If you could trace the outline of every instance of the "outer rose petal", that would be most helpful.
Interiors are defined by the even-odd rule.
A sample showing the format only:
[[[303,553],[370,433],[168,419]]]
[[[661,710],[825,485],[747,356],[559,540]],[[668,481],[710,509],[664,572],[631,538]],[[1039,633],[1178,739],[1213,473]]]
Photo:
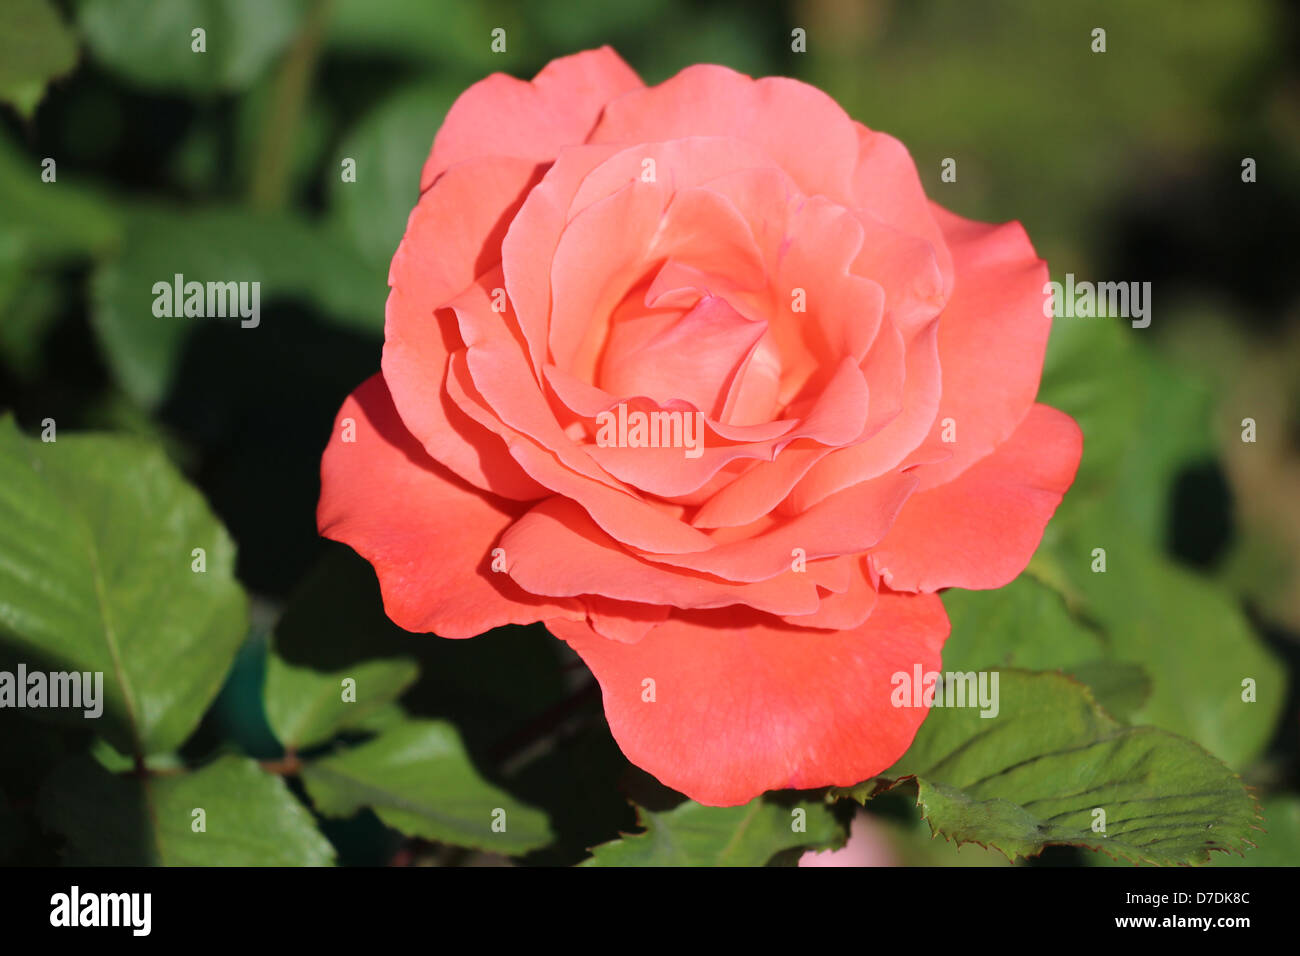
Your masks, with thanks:
[[[510,218],[538,177],[536,167],[519,159],[497,158],[461,163],[421,197],[409,218],[406,232],[390,267],[382,367],[388,386],[405,424],[434,458],[477,487],[523,501],[544,496],[546,491],[527,476],[508,454],[501,439],[472,420],[452,403],[443,385],[449,353],[461,345],[453,315],[436,311],[499,262],[501,242]]]
[[[790,174],[807,195],[823,194],[842,202],[849,198],[860,145],[855,124],[835,101],[815,87],[785,77],[769,77],[757,80],[718,65],[693,65],[661,84],[631,93],[610,104],[590,137],[591,142],[643,143],[697,136],[729,136],[754,142]]]
[[[506,574],[490,571],[494,543],[522,509],[515,504],[472,488],[430,458],[401,422],[380,374],[364,382],[343,404],[321,463],[322,490],[316,518],[321,536],[348,544],[372,564],[379,578],[386,614],[398,625],[413,632],[435,632],[444,637],[467,638],[504,624],[525,624],[562,614],[581,620],[585,616],[577,602],[537,597],[521,590]],[[355,442],[342,442],[344,418],[355,421]]]
[[[859,139],[859,155],[853,181],[855,205],[896,228],[926,240],[931,243],[942,276],[945,296],[952,291],[953,280],[953,262],[942,233],[932,214],[934,207],[927,199],[913,160],[905,146],[892,136],[854,123]]]
[[[932,592],[943,587],[990,589],[1005,586],[1024,569],[1040,540],[1047,523],[1074,478],[1082,453],[1082,435],[1073,418],[1047,405],[1035,404],[1014,434],[994,452],[949,483],[911,496],[892,528],[870,558],[888,587],[899,590]]]
[[[987,455],[1011,435],[1033,403],[1038,390],[1051,321],[1043,315],[1044,285],[1048,278],[1047,264],[1039,258],[1019,222],[994,225],[964,219],[935,206],[933,211],[953,255],[956,275],[953,291],[939,321],[939,356],[942,373],[942,391],[935,423],[922,454],[939,449],[953,452],[950,460],[919,471],[922,490],[944,483]],[[956,424],[956,443],[940,442],[943,421],[951,417]]]
[[[583,143],[608,102],[621,94],[644,87],[634,71],[608,46],[551,61],[530,83],[497,72],[469,88],[450,108],[423,169],[420,190],[427,189],[446,168],[466,159],[488,156],[514,156],[537,162],[551,162],[562,147]]]
[[[783,628],[764,616],[727,611],[672,617],[633,645],[601,638],[585,623],[549,621],[548,628],[581,655],[600,683],[610,728],[627,758],[671,787],[706,805],[741,805],[766,790],[854,784],[890,766],[909,746],[927,710],[891,705],[891,676],[899,671],[937,670],[949,626],[938,596],[884,593],[868,621],[857,629],[831,632]],[[646,678],[655,680],[655,702],[642,701]]]

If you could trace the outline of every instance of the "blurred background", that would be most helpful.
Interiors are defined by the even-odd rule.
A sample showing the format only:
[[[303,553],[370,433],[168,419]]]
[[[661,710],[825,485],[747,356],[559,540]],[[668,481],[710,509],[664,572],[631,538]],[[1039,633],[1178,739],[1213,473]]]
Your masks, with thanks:
[[[198,753],[235,745],[256,755],[277,755],[259,707],[262,657],[272,629],[286,654],[345,631],[338,644],[419,656],[422,682],[403,702],[416,713],[452,717],[484,767],[511,751],[512,734],[541,715],[557,733],[515,776],[511,787],[552,814],[563,839],[544,861],[565,863],[634,821],[620,794],[648,787],[617,753],[592,699],[563,705],[574,675],[553,641],[531,629],[511,629],[471,643],[410,638],[385,621],[368,565],[314,533],[319,461],[338,404],[379,365],[387,268],[417,194],[420,168],[447,108],[464,88],[494,70],[528,78],[553,57],[609,43],[651,84],[696,61],[801,78],[829,92],[854,117],[908,145],[931,198],[972,219],[1021,221],[1056,278],[1152,282],[1152,326],[1138,331],[1117,318],[1057,319],[1041,397],[1081,420],[1087,449],[1079,479],[1030,572],[1149,671],[1181,675],[1155,687],[1138,712],[1147,720],[1192,736],[1240,771],[1266,806],[1271,836],[1246,862],[1300,862],[1300,725],[1294,679],[1300,655],[1300,5],[1279,0],[1167,0],[1155,3],[928,0],[572,0],[568,3],[438,0],[85,0],[54,3],[64,25],[54,38],[66,63],[46,92],[0,70],[0,403],[32,435],[51,417],[60,429],[133,431],[159,443],[205,495],[239,546],[238,576],[253,598],[253,630],[227,687],[190,749]],[[176,273],[262,282],[262,324],[254,334],[222,320],[155,318],[151,285]],[[990,862],[986,850],[931,843],[905,804],[872,806],[882,860],[899,863]],[[326,828],[347,863],[448,862],[447,850],[402,839],[366,814]],[[1245,660],[1271,679],[1272,696],[1246,718],[1203,703],[1198,680]],[[1070,557],[1104,543],[1123,587],[1102,596]],[[17,57],[33,37],[9,34],[0,61]],[[190,29],[205,26],[207,53],[191,53]],[[1043,862],[1082,863],[1085,855],[1062,849]],[[355,159],[356,182],[341,181],[343,160]],[[1092,52],[1095,27],[1106,30],[1106,52]],[[56,182],[41,181],[45,158],[56,160]],[[491,32],[505,29],[506,51],[492,51]],[[1255,420],[1257,441],[1242,441],[1244,418]],[[806,31],[806,53],[792,50],[793,30]],[[946,158],[956,160],[956,181],[940,178]],[[1242,182],[1244,159],[1255,160],[1255,182]],[[29,844],[25,858],[43,861],[49,849]]]

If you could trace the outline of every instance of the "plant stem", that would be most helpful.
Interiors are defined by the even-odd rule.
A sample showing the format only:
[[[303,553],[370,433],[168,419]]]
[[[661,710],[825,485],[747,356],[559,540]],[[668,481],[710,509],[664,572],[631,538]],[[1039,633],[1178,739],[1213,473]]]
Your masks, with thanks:
[[[313,73],[319,55],[329,11],[330,0],[313,0],[299,33],[289,48],[279,66],[269,104],[263,116],[256,162],[251,179],[249,197],[252,208],[263,211],[280,209],[285,205],[294,143]]]

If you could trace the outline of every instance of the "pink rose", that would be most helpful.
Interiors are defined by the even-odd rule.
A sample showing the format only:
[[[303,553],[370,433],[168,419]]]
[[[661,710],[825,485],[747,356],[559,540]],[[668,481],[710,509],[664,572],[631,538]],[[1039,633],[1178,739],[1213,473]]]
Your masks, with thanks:
[[[1035,402],[1049,326],[1042,309],[1047,271],[1018,224],[993,226],[961,219],[926,200],[911,158],[899,141],[854,122],[825,93],[788,78],[752,79],[719,66],[697,65],[649,89],[613,51],[604,48],[551,62],[531,83],[496,74],[469,88],[450,109],[423,170],[421,194],[391,268],[382,369],[345,402],[322,464],[321,534],[348,543],[375,566],[389,617],[406,629],[456,638],[539,620],[583,657],[600,683],[611,731],[630,760],[703,804],[736,805],[767,789],[851,785],[886,768],[905,751],[927,711],[891,704],[892,674],[937,669],[948,624],[937,589],[1001,587],[1023,570],[1078,466],[1082,436],[1070,417]]]

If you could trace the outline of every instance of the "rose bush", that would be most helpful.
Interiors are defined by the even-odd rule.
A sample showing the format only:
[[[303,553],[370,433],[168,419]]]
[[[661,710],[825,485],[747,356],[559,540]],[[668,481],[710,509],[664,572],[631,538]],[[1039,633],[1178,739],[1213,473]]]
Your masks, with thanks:
[[[388,616],[405,629],[463,639],[500,625],[540,622],[583,657],[601,686],[609,726],[628,759],[701,803],[736,805],[767,789],[851,785],[886,768],[906,750],[926,710],[892,704],[893,674],[937,669],[948,627],[939,588],[999,588],[1023,570],[1079,464],[1082,436],[1070,417],[1035,402],[1049,326],[1042,309],[1047,271],[1019,224],[988,225],[959,218],[927,200],[908,152],[897,140],[855,122],[821,91],[787,78],[752,79],[718,66],[698,65],[650,88],[613,52],[603,48],[552,62],[530,83],[495,74],[467,90],[449,111],[422,172],[420,196],[391,266],[382,369],[345,401],[322,463],[319,531],[353,547],[376,568]],[[700,447],[649,447],[643,435],[600,432],[615,409],[701,421]]]

